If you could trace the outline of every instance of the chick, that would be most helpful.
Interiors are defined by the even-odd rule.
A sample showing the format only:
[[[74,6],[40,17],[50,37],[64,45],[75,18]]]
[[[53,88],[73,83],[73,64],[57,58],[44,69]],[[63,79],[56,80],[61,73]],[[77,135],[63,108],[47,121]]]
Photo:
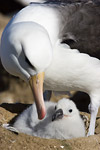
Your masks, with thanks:
[[[38,117],[35,104],[34,104],[28,108],[20,115],[19,116],[12,126],[12,127],[9,125],[6,126],[6,128],[11,130],[20,132],[35,136],[36,136],[49,139],[51,138],[62,139],[69,139],[77,137],[84,137],[85,135],[85,128],[84,123],[81,117],[80,116],[78,109],[77,110],[76,106],[73,101],[72,101],[68,99],[64,98],[60,100],[59,99],[58,103],[52,102],[45,102],[47,114],[43,120],[39,120]]]

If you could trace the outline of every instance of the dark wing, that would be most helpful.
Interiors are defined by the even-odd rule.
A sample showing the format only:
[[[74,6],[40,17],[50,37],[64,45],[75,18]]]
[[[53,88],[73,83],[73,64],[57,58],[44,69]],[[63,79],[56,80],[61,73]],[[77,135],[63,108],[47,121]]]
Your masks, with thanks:
[[[60,14],[61,21],[60,26],[60,32],[59,37],[62,41],[62,43],[66,43],[70,45],[72,49],[74,48],[79,50],[80,52],[87,53],[92,56],[100,59],[100,5],[99,3],[95,3],[92,1],[85,3],[74,3],[60,6],[59,10]]]
[[[89,55],[100,59],[100,0],[46,0],[44,4],[43,5],[45,4],[50,7],[51,7],[55,10],[58,15],[59,22],[58,27],[59,25],[59,38],[63,44],[64,43],[69,44],[72,49],[78,49],[81,53],[85,53],[89,54]]]

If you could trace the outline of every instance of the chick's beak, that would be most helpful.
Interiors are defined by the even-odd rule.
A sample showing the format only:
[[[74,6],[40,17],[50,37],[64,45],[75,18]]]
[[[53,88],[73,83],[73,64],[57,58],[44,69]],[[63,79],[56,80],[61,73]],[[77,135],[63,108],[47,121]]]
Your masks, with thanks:
[[[56,120],[64,118],[63,117],[63,110],[62,109],[58,109],[53,115],[52,117],[52,121]]]
[[[44,76],[44,72],[40,72],[42,73],[39,73],[35,75],[30,77],[29,82],[30,86],[32,90],[32,91],[35,101],[37,109],[38,117],[39,119],[43,119],[45,116],[46,112],[44,103],[43,94],[43,86]]]

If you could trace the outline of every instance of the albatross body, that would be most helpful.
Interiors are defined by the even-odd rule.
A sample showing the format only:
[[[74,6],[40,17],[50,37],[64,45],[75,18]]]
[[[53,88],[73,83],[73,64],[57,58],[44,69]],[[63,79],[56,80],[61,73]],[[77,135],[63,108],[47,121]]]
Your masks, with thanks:
[[[44,104],[43,95],[43,81],[44,83],[44,89],[47,90],[63,91],[70,90],[79,90],[88,93],[91,98],[91,102],[89,106],[91,114],[91,119],[89,131],[88,135],[94,134],[96,117],[100,103],[100,63],[98,51],[99,51],[100,43],[97,37],[100,36],[100,20],[100,5],[95,4],[93,2],[89,3],[77,3],[71,4],[59,3],[55,4],[43,3],[45,4],[34,3],[26,7],[16,14],[8,24],[5,29],[2,36],[1,41],[0,54],[2,63],[5,69],[10,73],[23,79],[29,83],[33,92],[35,98],[39,119],[43,119],[46,113]],[[86,52],[87,54],[79,53],[81,52]],[[95,13],[97,15],[94,17]],[[69,44],[70,46],[66,45]]]

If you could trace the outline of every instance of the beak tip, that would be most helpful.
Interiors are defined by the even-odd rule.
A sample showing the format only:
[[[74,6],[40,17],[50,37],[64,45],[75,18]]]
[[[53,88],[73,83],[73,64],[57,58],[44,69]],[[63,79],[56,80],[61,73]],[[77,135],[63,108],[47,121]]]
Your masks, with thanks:
[[[45,115],[46,115],[46,111],[44,110],[43,110],[40,112],[39,110],[38,115],[38,119],[40,120],[44,119]]]
[[[38,116],[39,121],[40,120],[44,119],[45,115],[40,115],[42,116]]]

